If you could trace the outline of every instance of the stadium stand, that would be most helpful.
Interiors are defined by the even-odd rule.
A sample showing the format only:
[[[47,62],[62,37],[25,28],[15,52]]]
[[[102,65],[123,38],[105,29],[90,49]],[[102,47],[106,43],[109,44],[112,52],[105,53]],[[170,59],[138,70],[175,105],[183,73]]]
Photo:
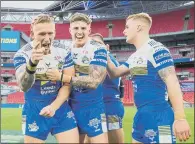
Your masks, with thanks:
[[[184,30],[184,19],[188,12],[190,16],[188,22],[187,30],[191,30],[194,29],[194,7],[192,8],[173,11],[171,12],[152,15],[153,21],[153,25],[150,34],[158,34],[174,32],[180,32]],[[97,32],[102,34],[106,38],[112,36],[113,38],[118,37],[124,37],[123,32],[125,25],[125,19],[120,19],[116,20],[110,20],[94,21],[92,24],[92,34]],[[187,58],[194,58],[194,45],[188,45],[184,46],[176,46],[168,47],[174,59]],[[68,30],[70,25],[67,23],[63,23],[61,24],[56,24],[56,39],[59,40],[70,39],[71,37]],[[133,90],[132,81],[124,79],[125,89],[124,97],[123,102],[128,105],[133,105]],[[133,50],[113,50],[112,52],[120,62],[126,61],[129,56],[135,51]],[[22,32],[29,36],[30,32],[30,24],[9,23],[13,28],[13,30],[21,31]],[[24,96],[22,92],[17,92],[8,96],[8,103],[24,103]],[[191,81],[194,77],[194,68],[176,68],[176,72],[182,75],[183,72],[189,72],[188,76],[181,79],[184,81]],[[14,52],[1,52],[1,57],[2,55],[1,62],[4,63],[13,63],[13,58]],[[191,103],[194,103],[194,92],[184,92],[184,100]],[[2,69],[1,72],[3,74],[10,74],[14,75],[15,70],[11,69]],[[1,79],[1,83],[5,83],[9,85],[16,86],[15,79],[10,82],[5,82]],[[189,51],[184,55],[182,51],[184,49]],[[8,23],[1,23],[2,27],[6,26]],[[112,29],[112,35],[109,35],[109,29]]]
[[[162,14],[152,15],[153,21],[153,25],[150,32],[152,34],[166,33],[171,32],[175,32],[182,31],[184,26],[184,18],[187,13],[187,9],[183,9],[185,10],[179,10]],[[104,37],[108,37],[109,35],[109,31],[107,27],[110,21],[113,24],[113,32],[112,30],[113,37],[119,37],[124,36],[123,33],[122,33],[125,27],[125,20],[123,19],[121,20],[117,20],[107,21],[109,20],[98,21],[94,21],[92,24],[92,32],[95,33],[97,32],[102,34]],[[56,24],[56,39],[60,40],[61,39],[70,39],[70,35],[68,29],[69,25],[68,23],[65,23],[61,24]],[[13,30],[21,31],[25,33],[25,34],[29,36],[30,32],[30,24],[20,24],[12,23],[8,25],[11,25],[13,28]],[[191,10],[190,8],[190,12],[191,18],[190,16],[189,22],[188,29],[194,29],[194,8],[192,8]],[[8,24],[6,23],[2,23],[2,27],[6,26]],[[163,20],[162,18],[163,16]]]
[[[17,92],[15,93],[9,94],[7,99],[7,103],[14,103],[23,104],[24,102],[24,93],[22,92]]]
[[[173,32],[182,31],[183,29],[184,24],[184,20],[183,19],[187,11],[186,10],[185,8],[184,10],[176,11],[171,12],[162,14],[154,15],[152,16],[153,20],[152,28],[150,32],[151,34],[164,33]]]
[[[194,92],[184,92],[183,96],[183,100],[189,103],[194,104]]]

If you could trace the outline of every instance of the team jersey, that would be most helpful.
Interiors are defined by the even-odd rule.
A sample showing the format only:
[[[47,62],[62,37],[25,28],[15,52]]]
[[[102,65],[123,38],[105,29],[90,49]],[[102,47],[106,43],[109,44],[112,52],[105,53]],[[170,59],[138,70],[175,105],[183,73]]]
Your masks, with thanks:
[[[49,100],[54,99],[57,95],[59,90],[62,85],[61,82],[57,81],[58,82],[53,82],[48,79],[46,75],[47,70],[50,68],[56,68],[61,71],[64,69],[66,62],[71,63],[68,61],[72,61],[70,52],[68,48],[64,45],[56,41],[55,40],[52,44],[51,49],[51,54],[45,55],[44,54],[43,60],[40,60],[36,68],[35,77],[35,81],[31,88],[26,92],[25,93],[25,99],[45,100]],[[16,70],[21,66],[29,61],[32,51],[32,41],[24,46],[15,54],[14,59],[14,65]]]
[[[89,75],[89,67],[90,65],[94,65],[104,67],[106,68],[107,64],[107,52],[104,46],[95,41],[91,40],[89,40],[83,47],[79,48],[74,48],[72,43],[71,50],[71,52],[73,59],[74,64],[76,73],[76,76],[85,76]],[[102,84],[98,84],[100,85],[95,89],[86,88],[73,86],[70,98],[70,103],[73,109],[78,109],[76,108],[84,107],[90,105],[94,104],[92,103],[97,103],[103,101]]]
[[[152,39],[148,40],[145,44],[129,57],[129,58],[124,64],[125,66],[129,68],[132,76],[132,80],[134,91],[134,97],[135,105],[138,107],[148,104],[164,102],[167,101],[168,98],[166,85],[160,77],[158,73],[158,71],[162,69],[170,66],[174,66],[174,63],[170,53],[168,49],[162,44]]]
[[[122,78],[109,79],[111,78],[107,75],[103,83],[103,94],[104,102],[115,101],[120,101],[120,87],[119,89],[120,83],[120,79]],[[112,56],[113,55],[109,53],[109,56],[114,65],[117,67],[119,66],[119,64],[116,59]]]

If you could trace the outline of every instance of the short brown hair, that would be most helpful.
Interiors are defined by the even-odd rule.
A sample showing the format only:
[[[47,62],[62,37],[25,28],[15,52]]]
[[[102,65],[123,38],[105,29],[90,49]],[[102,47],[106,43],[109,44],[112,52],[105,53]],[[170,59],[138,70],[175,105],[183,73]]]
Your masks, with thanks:
[[[126,21],[130,19],[136,20],[139,19],[143,20],[148,23],[151,28],[152,22],[152,18],[146,13],[139,13],[137,14],[129,15],[126,20]]]
[[[54,23],[54,21],[53,17],[49,16],[51,15],[45,14],[40,14],[35,17],[33,19],[31,23],[30,30],[30,38],[31,36],[32,31],[33,33],[33,29],[34,25],[41,23]]]
[[[72,23],[76,21],[83,21],[87,23],[87,24],[91,24],[92,21],[90,17],[89,19],[89,16],[85,14],[81,13],[76,13],[72,15],[69,19],[70,23]]]

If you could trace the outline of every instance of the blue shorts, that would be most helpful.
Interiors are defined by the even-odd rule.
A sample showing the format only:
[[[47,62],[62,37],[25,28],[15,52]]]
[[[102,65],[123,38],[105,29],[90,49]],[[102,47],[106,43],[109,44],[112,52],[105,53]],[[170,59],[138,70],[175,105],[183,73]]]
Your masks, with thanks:
[[[124,106],[122,102],[118,101],[115,101],[111,102],[105,102],[105,110],[107,122],[107,128],[109,131],[112,130],[116,130],[122,128],[122,121],[124,114]]]
[[[172,130],[172,126],[174,121],[174,114],[172,108],[169,106],[167,106],[163,108],[165,109],[158,110],[157,106],[153,109],[144,108],[138,109],[138,110],[134,118],[134,120],[132,132],[132,137],[137,141],[144,143],[176,143],[176,139],[174,135]]]
[[[52,136],[53,135],[69,130],[70,130],[77,127],[77,124],[73,113],[68,103],[66,102],[58,109],[53,117],[49,118],[39,115],[40,112],[42,108],[52,103],[51,102],[39,101],[29,101],[31,102],[26,102],[24,107],[25,109],[22,114],[26,114],[26,122],[25,135],[26,135],[37,138],[42,140],[46,140],[49,133],[51,132]]]
[[[74,110],[72,111],[74,112],[78,127],[80,135],[81,134],[87,134],[88,137],[94,137],[104,133],[105,132],[107,132],[106,119],[105,113],[104,110],[104,104],[100,103],[96,104],[94,104],[91,106],[86,107]]]

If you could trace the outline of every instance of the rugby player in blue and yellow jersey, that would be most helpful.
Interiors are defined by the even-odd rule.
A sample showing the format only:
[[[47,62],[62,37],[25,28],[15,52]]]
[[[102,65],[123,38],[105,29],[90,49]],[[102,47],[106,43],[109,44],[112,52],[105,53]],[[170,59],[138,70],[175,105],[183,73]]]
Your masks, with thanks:
[[[121,101],[122,98],[124,93],[122,92],[125,90],[121,89],[123,86],[121,82],[121,76],[120,78],[110,79],[108,73],[103,83],[103,96],[105,108],[105,110],[107,122],[108,135],[109,143],[124,143],[124,134],[122,126],[122,122],[124,114],[124,106],[122,102]],[[96,33],[89,36],[93,38],[92,39],[104,45],[105,45],[104,42],[102,34]],[[120,65],[119,64],[115,57],[109,52],[109,45],[106,45],[108,51],[108,55],[111,60],[116,67]]]
[[[44,143],[50,131],[52,135],[54,135],[59,143],[79,143],[79,138],[77,126],[74,115],[67,101],[68,97],[70,93],[70,85],[62,85],[62,82],[50,81],[47,76],[46,73],[49,69],[54,68],[64,72],[68,75],[72,74],[69,69],[64,70],[66,65],[65,60],[68,64],[72,59],[68,56],[70,56],[70,51],[65,50],[65,46],[54,41],[55,33],[55,25],[52,18],[48,15],[42,14],[35,17],[31,25],[31,37],[33,41],[28,43],[17,52],[14,57],[14,64],[16,71],[16,78],[19,86],[21,90],[25,92],[25,100],[24,111],[26,115],[26,124],[24,140],[25,143]],[[52,114],[53,117],[48,117],[47,113]]]
[[[106,75],[107,55],[107,51],[105,46],[89,38],[89,35],[91,31],[91,19],[87,15],[80,13],[75,13],[70,19],[70,26],[69,30],[72,37],[71,54],[73,61],[68,64],[67,68],[72,67],[73,64],[75,68],[75,76],[71,77],[66,75],[61,75],[58,70],[49,70],[46,75],[52,80],[60,80],[60,77],[62,77],[62,81],[70,84],[72,87],[71,95],[69,99],[69,102],[74,113],[76,118],[79,130],[80,136],[80,143],[84,142],[85,135],[87,134],[89,138],[91,143],[108,143],[106,120],[105,112],[104,108],[103,95],[102,91],[103,91],[102,83],[104,80]]]
[[[136,47],[136,52],[132,54],[129,58],[126,63],[118,67],[114,66],[108,57],[108,65],[107,69],[111,77],[119,77],[124,75],[131,74],[133,83],[135,104],[137,108],[137,112],[134,118],[133,129],[132,131],[133,143],[176,143],[176,137],[180,140],[187,140],[190,135],[190,128],[185,116],[181,89],[175,72],[174,63],[170,53],[168,49],[162,44],[154,40],[149,38],[149,31],[151,27],[152,23],[152,19],[148,14],[144,13],[140,13],[138,14],[130,15],[126,20],[126,24],[124,34],[126,37],[126,42],[132,44]],[[173,109],[170,106],[168,102],[168,96],[172,105]]]

